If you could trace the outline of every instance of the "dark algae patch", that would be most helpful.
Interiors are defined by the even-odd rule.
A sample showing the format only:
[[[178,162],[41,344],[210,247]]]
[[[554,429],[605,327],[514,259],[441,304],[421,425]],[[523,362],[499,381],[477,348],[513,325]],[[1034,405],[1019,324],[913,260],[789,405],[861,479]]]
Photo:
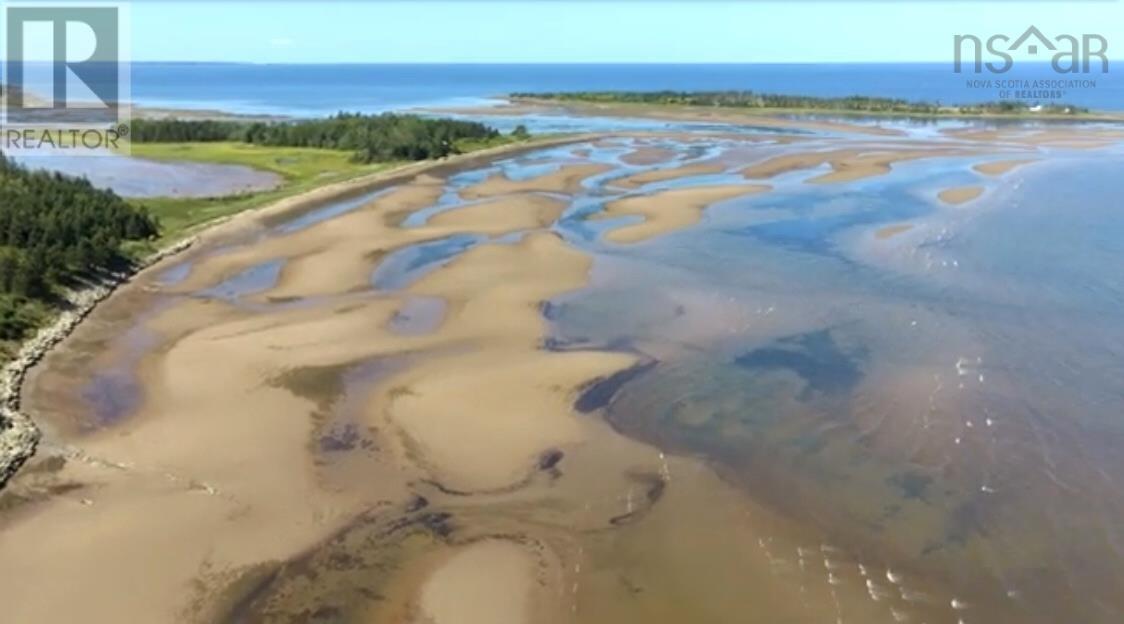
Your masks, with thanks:
[[[247,568],[220,593],[212,621],[226,624],[340,622],[370,621],[370,617],[387,598],[386,587],[403,566],[428,550],[447,542],[454,530],[450,513],[431,510],[415,498],[404,510],[381,506],[361,514],[345,527],[304,553],[286,561],[265,563]]]
[[[814,394],[827,395],[843,394],[852,391],[862,379],[862,373],[855,358],[842,350],[836,342],[829,329],[782,338],[767,346],[753,350],[733,360],[736,365],[749,370],[771,371],[781,369],[790,371],[806,382],[806,389],[800,398],[807,399]]]
[[[651,370],[656,366],[657,362],[653,361],[634,366],[605,377],[595,380],[586,386],[575,403],[575,409],[582,413],[589,413],[606,407],[621,388],[621,387]]]

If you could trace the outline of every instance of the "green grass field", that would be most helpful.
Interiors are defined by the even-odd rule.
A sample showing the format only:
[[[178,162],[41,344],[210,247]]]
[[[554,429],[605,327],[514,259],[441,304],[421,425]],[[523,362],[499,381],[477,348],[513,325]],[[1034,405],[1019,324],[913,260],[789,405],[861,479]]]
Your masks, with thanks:
[[[196,143],[134,143],[131,148],[133,157],[170,161],[188,161],[225,164],[244,165],[276,173],[291,181],[309,180],[328,175],[367,171],[372,166],[352,163],[350,151],[288,147],[269,147],[238,142],[200,142]]]
[[[149,143],[132,145],[133,157],[170,161],[187,161],[248,166],[276,173],[284,178],[283,184],[274,190],[239,195],[209,198],[149,198],[133,200],[144,206],[161,221],[161,240],[133,251],[144,253],[168,241],[176,239],[195,227],[212,220],[264,205],[288,196],[319,186],[389,169],[404,164],[396,162],[365,164],[353,163],[350,152],[310,148],[270,147],[231,142],[210,142],[206,143]]]

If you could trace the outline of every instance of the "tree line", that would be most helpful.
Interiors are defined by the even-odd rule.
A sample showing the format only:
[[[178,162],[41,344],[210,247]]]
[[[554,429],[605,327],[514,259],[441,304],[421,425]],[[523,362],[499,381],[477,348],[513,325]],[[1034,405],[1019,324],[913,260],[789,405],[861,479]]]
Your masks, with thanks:
[[[0,340],[21,338],[31,323],[25,309],[31,303],[52,301],[56,288],[127,261],[121,253],[121,242],[150,239],[158,234],[158,222],[143,209],[131,205],[111,191],[94,188],[87,180],[50,172],[26,169],[0,153]]]
[[[477,122],[393,114],[370,115],[342,113],[323,119],[278,122],[162,119],[136,120],[132,122],[131,137],[134,142],[194,142],[233,141],[267,146],[306,147],[352,151],[356,161],[364,163],[399,160],[420,160],[443,157],[456,152],[456,142],[464,139],[489,140],[499,136],[499,131]]]
[[[857,96],[839,97],[818,97],[772,94],[743,91],[687,92],[665,90],[645,92],[622,92],[612,91],[578,92],[517,93],[510,96],[517,99],[553,100],[611,104],[616,103],[679,106],[697,106],[766,109],[800,109],[935,115],[940,114],[1015,114],[1033,112],[1060,114],[1086,113],[1088,109],[1063,104],[1037,105],[1018,100],[949,106],[935,103],[878,97]]]

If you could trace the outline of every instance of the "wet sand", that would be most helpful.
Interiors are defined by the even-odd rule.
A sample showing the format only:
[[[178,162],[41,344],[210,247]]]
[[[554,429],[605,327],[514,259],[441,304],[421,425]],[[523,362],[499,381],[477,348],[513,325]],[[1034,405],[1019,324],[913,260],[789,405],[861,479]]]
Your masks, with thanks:
[[[655,147],[649,147],[645,146],[636,149],[622,156],[621,161],[627,164],[638,165],[649,165],[665,163],[671,160],[676,156],[676,152],[666,149]]]
[[[631,197],[615,201],[606,205],[603,218],[612,218],[626,216],[641,216],[644,220],[640,223],[616,228],[606,233],[606,239],[616,243],[636,243],[689,226],[700,220],[706,208],[714,203],[735,198],[767,192],[771,187],[763,185],[731,185],[727,186],[697,187],[660,191],[651,195]]]
[[[524,180],[513,180],[501,174],[494,174],[481,183],[462,190],[460,195],[466,199],[478,199],[520,192],[547,192],[564,193],[573,192],[584,179],[609,170],[608,166],[597,164],[580,164],[560,167],[558,171]]]
[[[983,163],[974,166],[973,170],[984,175],[991,176],[1001,176],[1023,166],[1038,161],[1026,159],[1028,160],[1006,160]]]
[[[638,173],[614,180],[612,185],[632,189],[654,183],[670,181],[690,177],[722,173],[726,168],[716,163],[695,163],[672,168],[651,170]]]
[[[876,125],[795,117],[783,112],[765,110],[749,111],[708,107],[631,105],[625,104],[600,104],[519,98],[506,105],[490,107],[435,109],[441,112],[483,116],[492,115],[546,115],[555,114],[656,119],[678,121],[719,123],[781,129],[794,129],[821,132],[841,132],[862,135],[901,136],[901,131]]]
[[[952,205],[958,205],[966,203],[978,198],[982,195],[984,190],[982,186],[965,186],[946,189],[939,192],[938,197],[942,202]]]
[[[483,623],[751,621],[850,622],[946,621],[1005,612],[981,601],[965,616],[932,561],[909,560],[915,534],[892,534],[876,547],[857,539],[847,515],[879,506],[878,491],[899,486],[872,470],[833,516],[819,513],[814,486],[771,476],[792,469],[764,454],[738,458],[753,467],[748,479],[718,453],[711,461],[652,429],[629,438],[620,431],[641,432],[619,413],[611,425],[603,417],[625,387],[679,361],[657,361],[645,349],[667,355],[729,340],[731,323],[773,333],[798,319],[762,298],[750,325],[730,297],[675,300],[670,319],[654,331],[692,331],[690,344],[630,344],[607,350],[598,341],[559,343],[554,333],[555,303],[587,288],[604,258],[575,242],[575,223],[592,224],[609,243],[653,242],[652,246],[608,246],[615,252],[656,248],[661,234],[697,228],[707,206],[772,190],[752,183],[663,189],[647,195],[624,195],[613,180],[591,189],[589,179],[614,168],[601,162],[560,164],[556,171],[519,179],[498,175],[458,187],[449,180],[459,166],[399,172],[384,191],[346,212],[293,229],[278,228],[326,195],[298,198],[267,213],[236,219],[205,236],[182,279],[162,284],[157,268],[122,290],[46,360],[25,389],[26,401],[49,432],[43,451],[0,498],[0,596],[12,621],[167,622],[310,621]],[[741,163],[758,178],[827,165],[833,170],[812,180],[841,183],[898,174],[890,166],[904,159],[972,155],[987,149],[880,149],[845,144],[820,154],[798,146],[763,163]],[[139,326],[152,338],[130,367],[140,388],[136,406],[106,426],[83,426],[83,387],[93,371],[119,363],[120,335]],[[415,268],[393,287],[374,288],[371,276],[393,254],[457,236],[476,237],[473,245]],[[732,403],[693,414],[691,396],[678,394],[657,404],[699,432],[725,413],[763,418],[760,405]],[[280,264],[275,278],[226,299],[199,295],[268,262]],[[803,366],[803,352],[786,343],[739,357],[747,369],[775,357]],[[397,321],[414,313],[418,301],[439,302],[424,330],[402,332]],[[932,383],[928,374],[885,386],[912,400]],[[564,216],[572,202],[591,198],[605,203],[588,221]],[[640,184],[680,178],[686,168],[640,172]],[[903,517],[926,528],[921,501],[904,506]],[[877,444],[896,430],[859,419]],[[405,216],[443,205],[423,223],[405,225]],[[912,226],[898,222],[875,232],[887,239]],[[699,300],[710,315],[684,318]],[[627,308],[626,323],[647,310]],[[791,428],[810,421],[798,412]],[[819,519],[839,521],[826,532]],[[589,159],[602,157],[590,142]]]
[[[915,225],[911,224],[897,224],[878,229],[875,234],[876,238],[883,240],[888,239],[908,231],[912,229]]]
[[[445,563],[428,579],[422,590],[419,621],[430,621],[436,624],[518,624],[528,621],[532,615],[528,599],[535,588],[533,571],[537,560],[520,545],[500,540],[487,540],[468,546]]]
[[[959,139],[990,144],[1005,144],[1066,149],[1097,149],[1112,145],[1124,138],[1124,130],[1114,127],[1099,127],[1095,125],[1082,125],[1078,124],[1039,128],[1014,125],[988,129],[970,128],[947,130],[944,134]]]
[[[894,164],[914,160],[967,155],[968,151],[952,148],[934,148],[924,149],[902,148],[863,150],[840,150],[800,153],[774,157],[746,168],[742,172],[748,179],[768,179],[790,172],[813,169],[828,165],[832,171],[808,178],[807,182],[820,184],[849,182],[887,174]]]

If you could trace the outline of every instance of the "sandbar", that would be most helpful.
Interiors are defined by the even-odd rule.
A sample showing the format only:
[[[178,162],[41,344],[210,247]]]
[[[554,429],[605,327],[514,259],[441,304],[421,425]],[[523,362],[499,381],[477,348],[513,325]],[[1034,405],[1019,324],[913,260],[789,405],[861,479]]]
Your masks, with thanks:
[[[631,189],[654,183],[680,179],[690,177],[722,173],[726,169],[719,163],[693,163],[674,168],[656,169],[637,173],[612,181],[613,186]]]
[[[1012,171],[1017,168],[1030,163],[1037,162],[1035,159],[1017,159],[1015,160],[1005,160],[982,163],[975,165],[972,169],[981,174],[991,176],[1001,176]]]
[[[914,224],[897,224],[883,227],[877,230],[875,233],[876,238],[883,240],[888,239],[902,233],[908,231],[914,227]]]
[[[621,161],[627,164],[634,165],[653,165],[667,162],[675,158],[676,152],[668,149],[656,147],[644,146],[646,147],[640,147],[622,156]]]
[[[771,187],[764,185],[725,185],[717,186],[664,190],[651,195],[630,197],[608,203],[599,218],[609,218],[634,215],[644,217],[644,221],[637,224],[627,225],[611,230],[604,235],[607,240],[617,243],[635,243],[698,223],[707,207],[714,203],[742,196],[758,194],[768,191]]]
[[[969,202],[981,196],[984,190],[982,186],[962,186],[943,190],[938,193],[938,198],[946,204],[957,205]]]
[[[561,166],[557,171],[523,180],[514,180],[500,173],[488,177],[485,181],[462,190],[459,195],[466,199],[479,199],[514,193],[539,192],[569,193],[577,190],[584,179],[611,170],[609,165],[590,163]]]

